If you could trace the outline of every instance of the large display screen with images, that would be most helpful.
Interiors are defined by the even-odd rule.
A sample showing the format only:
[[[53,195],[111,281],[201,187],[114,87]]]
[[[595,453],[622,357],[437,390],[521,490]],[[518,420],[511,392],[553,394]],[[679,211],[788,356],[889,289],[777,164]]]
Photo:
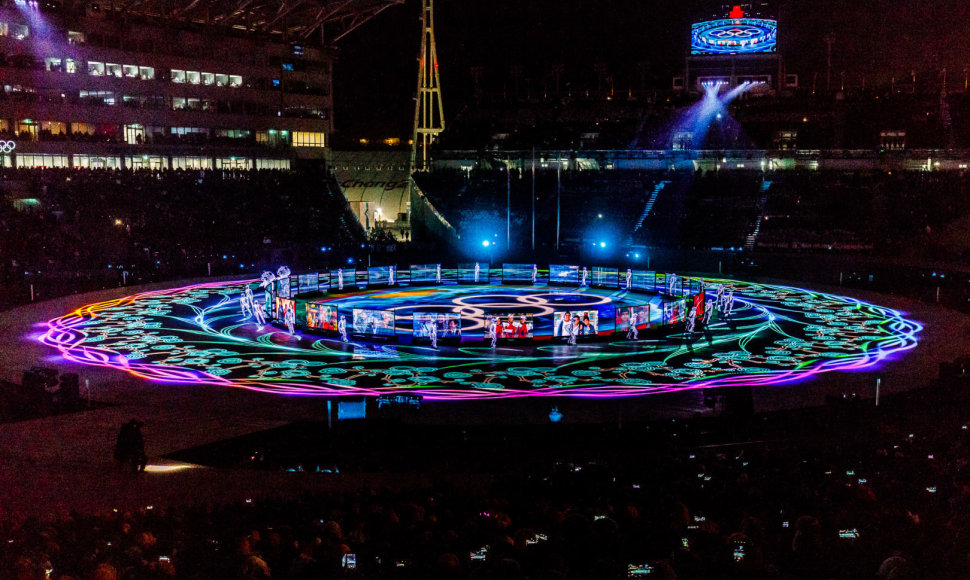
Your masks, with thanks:
[[[663,303],[663,320],[665,325],[673,325],[684,321],[686,317],[686,299],[678,299],[676,300],[668,300]]]
[[[410,266],[410,284],[433,283],[440,283],[442,274],[441,269],[441,264],[415,264]]]
[[[368,285],[376,286],[385,285],[393,285],[397,284],[396,266],[392,265],[387,266],[371,267],[367,269],[368,277]]]
[[[358,334],[371,336],[394,337],[395,316],[393,311],[387,310],[380,310],[357,308],[353,308],[353,331]]]
[[[286,321],[286,313],[290,312],[293,316],[294,323],[296,321],[295,316],[295,309],[296,305],[294,300],[277,296],[275,307],[275,318],[280,321]]]
[[[463,284],[485,284],[489,283],[489,272],[490,264],[483,262],[475,262],[471,263],[462,263],[458,264],[458,283]]]
[[[549,284],[575,285],[579,285],[580,279],[580,267],[577,265],[549,265]]]
[[[599,326],[598,311],[594,309],[587,309],[583,310],[578,310],[556,311],[553,315],[553,336],[567,338],[574,335],[578,338],[597,336]]]
[[[446,313],[440,312],[413,312],[413,336],[417,338],[429,338],[431,334],[431,328],[434,327],[436,334],[439,339],[446,338],[461,338],[461,318],[460,314],[450,312]]]
[[[328,304],[309,302],[306,306],[306,324],[308,328],[337,332],[338,330],[338,310],[336,306]]]
[[[655,290],[655,272],[647,270],[633,270],[631,287],[638,290],[653,291]]]
[[[330,272],[330,289],[339,291],[344,290],[356,289],[356,270],[353,268],[340,268]]]
[[[299,293],[303,294],[311,292],[315,292],[319,290],[319,282],[317,273],[310,273],[308,274],[300,274],[298,277],[299,289]]]
[[[278,297],[289,298],[291,297],[291,277],[285,277],[283,278],[279,278],[275,281],[276,289],[276,294]]]
[[[537,266],[534,264],[515,264],[505,263],[503,266],[503,282],[532,282],[535,274],[537,277]]]
[[[619,280],[618,269],[614,268],[594,267],[592,270],[592,278],[591,285],[594,286],[615,288],[619,286]]]
[[[695,22],[691,28],[691,55],[746,54],[773,53],[777,52],[777,21],[773,19],[739,17]],[[734,16],[742,16],[742,12]]]
[[[496,332],[499,340],[523,339],[533,337],[533,317],[531,313],[515,312],[505,312],[487,316],[485,320],[486,336],[494,320],[496,324]]]

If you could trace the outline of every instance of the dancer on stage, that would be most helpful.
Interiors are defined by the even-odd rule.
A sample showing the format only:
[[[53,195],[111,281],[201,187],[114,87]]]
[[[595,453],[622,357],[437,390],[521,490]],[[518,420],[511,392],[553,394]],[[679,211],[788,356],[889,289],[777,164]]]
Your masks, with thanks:
[[[479,283],[480,270],[480,266],[478,262],[476,262],[474,268],[474,283]],[[440,274],[438,277],[438,281],[440,284]],[[440,273],[440,264],[438,267]]]
[[[488,328],[489,335],[491,339],[491,347],[495,349],[497,345],[498,333],[498,326],[497,319],[491,316]]]
[[[245,292],[239,299],[241,310],[243,316],[243,320],[246,320],[253,316],[251,297],[251,292],[247,295]]]
[[[726,294],[724,301],[723,313],[726,317],[730,317],[732,313],[733,309],[734,300],[733,289],[729,289]]]
[[[585,265],[582,269],[582,274],[580,286],[584,288],[587,284],[587,279],[588,271]]]
[[[338,289],[342,291],[344,288],[344,278],[342,268],[338,268],[337,272],[338,282]]]
[[[536,283],[538,270],[537,265],[533,264],[532,275],[532,282],[533,286]]]
[[[288,307],[284,308],[284,320],[287,327],[288,333],[291,336],[295,334],[295,305],[292,307]]]
[[[436,284],[441,284],[442,282],[441,265],[437,263],[436,268],[436,276],[435,280]],[[477,262],[476,265],[476,277],[475,282],[477,282]]]
[[[389,266],[388,269],[388,274],[389,276],[388,281],[388,285],[392,287],[395,283],[395,267],[393,266]]]
[[[625,289],[629,291],[632,287],[632,269],[628,268],[626,274],[626,282]]]
[[[253,312],[257,325],[260,330],[266,323],[266,312],[264,307],[261,302],[253,302]]]
[[[428,326],[429,340],[430,338],[431,345],[434,350],[438,350],[437,341],[437,323],[435,320],[431,320]]]
[[[580,320],[578,316],[574,316],[572,319],[572,323],[569,326],[569,335],[568,344],[574,347],[577,343],[577,336],[581,330],[580,325]]]
[[[627,334],[627,339],[632,341],[638,340],[638,335],[637,322],[635,317],[631,317],[629,328]]]
[[[338,325],[338,331],[341,338],[342,342],[348,342],[347,329],[346,317],[341,315]]]

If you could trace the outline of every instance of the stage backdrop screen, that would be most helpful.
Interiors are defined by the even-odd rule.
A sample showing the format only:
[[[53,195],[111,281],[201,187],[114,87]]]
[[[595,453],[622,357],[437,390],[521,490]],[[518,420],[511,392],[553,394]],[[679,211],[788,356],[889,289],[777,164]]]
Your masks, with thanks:
[[[595,286],[615,288],[619,287],[619,280],[618,269],[614,268],[594,267],[592,270],[592,280],[591,285]]]
[[[435,283],[440,281],[441,273],[441,264],[418,264],[410,266],[410,284],[427,283]]]
[[[505,263],[503,266],[503,282],[531,282],[533,278],[534,264],[513,264]]]
[[[598,322],[598,311],[595,309],[588,309],[584,310],[578,310],[558,311],[554,312],[554,316],[553,337],[568,337],[567,327],[570,326],[575,329],[577,338],[592,337],[597,335],[599,326]]]
[[[489,272],[490,264],[482,262],[475,262],[473,263],[464,263],[458,264],[458,283],[463,284],[489,284]]]
[[[395,323],[395,316],[392,310],[377,310],[358,308],[353,308],[353,329],[355,333],[363,335],[374,336],[382,336],[393,337],[395,333],[394,327]]]
[[[299,293],[301,294],[319,291],[318,273],[311,273],[309,274],[302,274],[298,276],[299,286]]]
[[[291,286],[290,277],[286,277],[284,278],[278,278],[275,283],[277,290],[277,296],[285,298],[291,297]]]
[[[413,312],[413,337],[428,338],[430,335],[430,326],[435,325],[438,338],[457,338],[461,337],[461,318],[460,314],[451,312],[447,313],[439,312]]]
[[[668,273],[664,275],[664,285],[661,293],[670,295],[671,296],[684,296],[684,281],[682,277],[674,273]]]
[[[306,304],[307,316],[307,327],[322,330],[336,332],[338,331],[338,310],[336,306],[322,303],[313,303],[311,302]]]
[[[330,288],[333,290],[341,290],[356,289],[356,272],[354,268],[341,268],[330,272]]]
[[[691,55],[744,54],[773,53],[777,51],[777,21],[772,19],[741,17],[743,13],[739,13],[737,18],[718,19],[693,23],[691,29]]]
[[[651,291],[655,290],[655,271],[639,270],[633,270],[632,275],[632,288],[638,290]]]
[[[580,280],[580,267],[577,265],[549,265],[549,284],[579,285]]]
[[[663,301],[659,296],[655,296],[647,303],[621,307],[616,307],[615,314],[616,314],[615,327],[616,332],[628,332],[630,322],[636,324],[638,330],[646,330],[656,328],[662,325],[663,321]]]
[[[275,318],[280,321],[285,321],[285,312],[290,311],[294,314],[294,321],[296,320],[295,315],[295,301],[286,298],[276,297]]]
[[[498,339],[502,340],[532,338],[533,336],[533,317],[531,313],[515,312],[505,312],[489,315],[485,321],[486,325],[485,328],[488,329],[491,323],[491,319],[497,319],[497,329]]]
[[[673,325],[684,321],[686,314],[686,299],[677,299],[675,300],[668,300],[663,303],[663,321],[665,325]]]
[[[396,266],[391,265],[389,266],[371,267],[367,269],[368,275],[368,285],[388,285],[397,283]]]

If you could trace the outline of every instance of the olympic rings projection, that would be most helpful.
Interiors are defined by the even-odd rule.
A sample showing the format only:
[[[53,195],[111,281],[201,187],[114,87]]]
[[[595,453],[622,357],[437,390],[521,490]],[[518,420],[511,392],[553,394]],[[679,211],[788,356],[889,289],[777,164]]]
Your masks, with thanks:
[[[749,18],[723,19],[699,22],[692,25],[691,36],[691,54],[733,54],[774,53],[777,47],[777,21],[771,19]]]
[[[14,151],[16,147],[16,143],[11,140],[4,141],[0,139],[0,153],[10,153]]]
[[[238,298],[251,281],[210,283],[140,294],[86,306],[51,321],[41,341],[60,350],[65,359],[84,364],[111,367],[154,381],[222,385],[280,394],[333,396],[408,393],[431,399],[475,399],[534,396],[616,397],[724,386],[782,384],[824,372],[872,367],[893,353],[913,348],[922,326],[894,310],[851,298],[790,287],[725,280],[707,280],[708,284],[724,284],[734,289],[734,308],[731,316],[714,314],[709,337],[699,333],[692,342],[681,327],[638,341],[627,340],[624,334],[607,332],[601,339],[573,346],[551,340],[493,348],[470,323],[461,343],[435,351],[425,344],[391,344],[306,335],[291,336],[281,329],[241,319]],[[339,308],[379,306],[395,312],[398,328],[408,328],[410,314],[431,307],[457,312],[473,321],[483,311],[526,307],[537,316],[561,307],[624,305],[637,297],[622,290],[450,285],[360,291],[326,298]],[[707,300],[715,299],[709,285]]]

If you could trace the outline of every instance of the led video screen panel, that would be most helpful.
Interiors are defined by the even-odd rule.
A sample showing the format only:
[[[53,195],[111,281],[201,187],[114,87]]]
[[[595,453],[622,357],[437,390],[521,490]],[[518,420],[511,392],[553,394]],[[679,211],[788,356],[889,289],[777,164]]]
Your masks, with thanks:
[[[490,328],[492,319],[496,320],[496,330],[498,339],[520,339],[533,337],[533,317],[531,313],[517,312],[505,312],[491,315],[486,318],[486,329]]]
[[[598,311],[594,309],[588,309],[584,310],[579,310],[557,311],[553,313],[553,337],[568,337],[574,332],[577,338],[596,336],[599,328]]]
[[[691,54],[699,55],[775,53],[777,49],[777,21],[773,19],[753,18],[735,18],[733,19],[717,19],[693,23],[691,29]]]
[[[441,281],[441,264],[425,264],[417,265],[410,265],[410,280],[411,284],[426,283],[436,283]]]
[[[328,304],[310,302],[306,306],[307,313],[306,320],[306,324],[308,328],[337,332],[338,330],[338,310],[336,306]]]
[[[480,283],[485,284],[489,283],[489,272],[490,264],[482,262],[475,262],[471,263],[464,263],[458,264],[458,283],[463,284],[476,284]]]
[[[277,292],[276,291],[277,296],[285,298],[291,298],[291,286],[290,277],[286,277],[284,278],[280,278],[275,281]]]
[[[393,285],[397,283],[396,266],[392,265],[388,266],[372,267],[367,269],[368,277],[368,285]]]
[[[315,292],[319,290],[319,282],[317,273],[312,273],[310,274],[302,274],[298,276],[299,289],[299,293],[302,294],[311,292]]]
[[[646,270],[632,270],[632,282],[631,287],[636,290],[653,291],[655,290],[655,272]]]
[[[356,288],[356,270],[353,268],[341,268],[331,272],[330,277],[330,288],[333,290],[346,290]]]
[[[503,265],[503,282],[532,282],[534,271],[536,264],[511,264],[507,263]]]
[[[285,316],[287,312],[292,312],[294,321],[295,321],[295,301],[291,299],[281,297],[277,297],[275,307],[275,318],[280,321],[285,321],[286,317]]]
[[[684,282],[682,277],[674,273],[664,274],[664,284],[661,288],[658,275],[658,288],[663,294],[667,294],[673,296],[684,296]]]
[[[592,270],[592,278],[591,285],[594,286],[616,288],[619,286],[619,276],[618,269],[614,268],[594,267]]]
[[[353,329],[355,333],[363,335],[374,336],[393,337],[395,333],[394,327],[395,323],[395,316],[393,311],[385,310],[378,310],[358,308],[353,308]]]
[[[677,300],[668,300],[663,303],[663,323],[666,325],[673,325],[684,321],[686,317],[686,299],[679,299]]]
[[[549,284],[579,285],[580,279],[580,267],[577,265],[549,265]]]
[[[432,324],[435,327],[438,338],[457,338],[461,336],[461,318],[460,314],[454,313],[430,312],[413,312],[413,336],[417,338],[426,338],[430,337],[431,329]]]

